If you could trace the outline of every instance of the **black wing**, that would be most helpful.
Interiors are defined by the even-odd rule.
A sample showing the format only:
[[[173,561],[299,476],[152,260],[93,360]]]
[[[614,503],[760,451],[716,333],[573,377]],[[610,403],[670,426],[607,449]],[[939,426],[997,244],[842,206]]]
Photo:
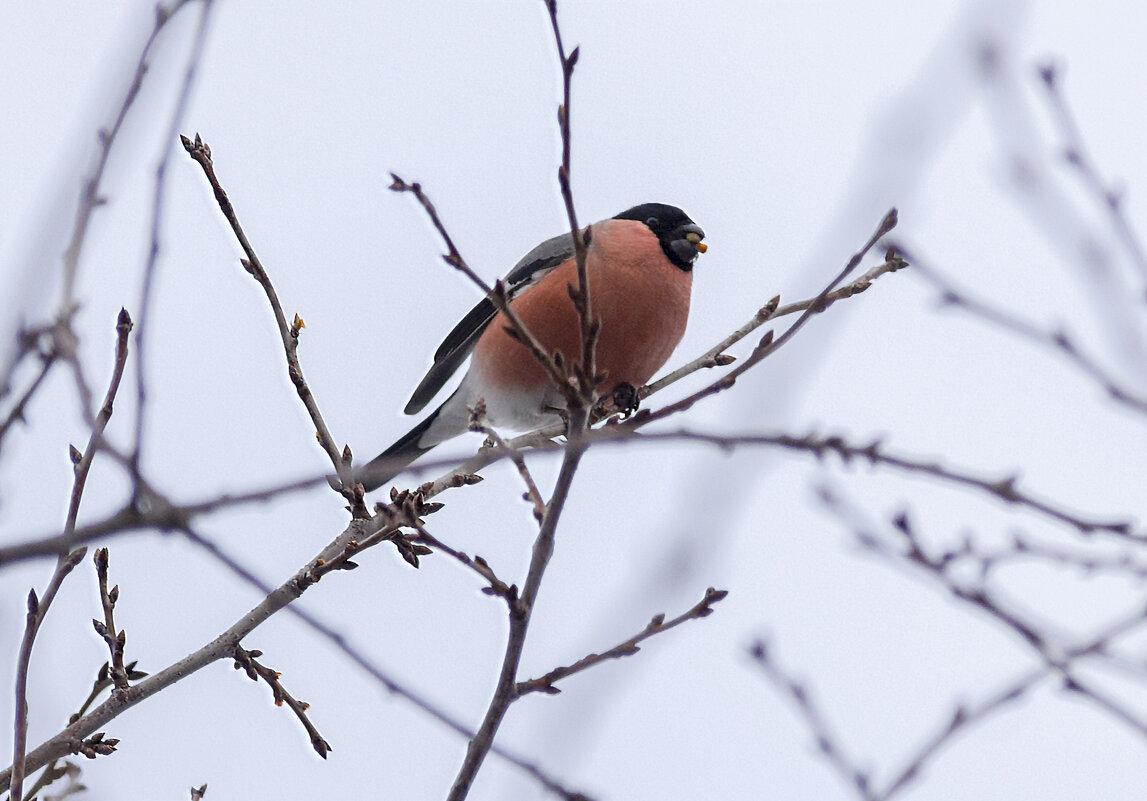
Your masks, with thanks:
[[[474,306],[446,337],[435,353],[433,364],[410,398],[404,410],[407,415],[419,413],[439,391],[471,353],[479,338],[496,315],[496,308],[488,296]],[[568,232],[545,241],[526,254],[505,277],[504,281],[510,298],[527,288],[551,270],[574,255],[572,240]]]

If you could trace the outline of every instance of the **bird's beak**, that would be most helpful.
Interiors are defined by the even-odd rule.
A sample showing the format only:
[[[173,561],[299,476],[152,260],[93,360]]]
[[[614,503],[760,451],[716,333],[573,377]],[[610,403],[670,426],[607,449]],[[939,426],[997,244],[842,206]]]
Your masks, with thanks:
[[[685,233],[685,241],[692,245],[700,254],[709,249],[708,245],[701,242],[705,237],[705,232],[701,230],[701,225],[687,225],[681,228],[681,231]]]
[[[687,224],[682,226],[675,231],[676,238],[671,245],[677,256],[684,262],[692,263],[698,254],[706,252],[708,248],[702,241],[705,235],[703,230],[697,224]]]
[[[694,246],[698,252],[703,253],[707,252],[708,246],[701,242],[705,235],[703,229],[693,223],[692,225],[683,226],[684,239]]]

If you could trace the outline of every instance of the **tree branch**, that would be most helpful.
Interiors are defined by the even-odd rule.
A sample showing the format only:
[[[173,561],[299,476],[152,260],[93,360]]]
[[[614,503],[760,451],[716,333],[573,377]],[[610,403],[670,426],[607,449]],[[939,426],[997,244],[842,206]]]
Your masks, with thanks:
[[[709,587],[701,601],[683,614],[667,622],[663,613],[654,616],[642,631],[603,653],[592,653],[568,666],[556,668],[537,678],[519,682],[515,688],[515,698],[535,692],[542,692],[548,694],[557,694],[561,690],[553,685],[556,682],[609,660],[632,656],[639,652],[639,644],[645,640],[676,627],[687,621],[704,618],[713,612],[712,606],[727,597],[728,592]]]

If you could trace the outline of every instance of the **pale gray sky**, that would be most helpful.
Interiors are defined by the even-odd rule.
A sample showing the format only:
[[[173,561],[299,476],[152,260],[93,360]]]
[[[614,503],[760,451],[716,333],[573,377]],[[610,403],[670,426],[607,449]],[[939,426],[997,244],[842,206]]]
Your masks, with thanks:
[[[563,3],[565,41],[582,46],[573,99],[575,196],[582,221],[601,219],[641,201],[676,203],[705,228],[711,249],[698,263],[690,328],[670,367],[702,353],[778,292],[786,302],[814,294],[865,240],[891,204],[900,207],[900,237],[961,286],[1045,325],[1066,324],[1134,385],[1144,374],[1120,321],[1142,326],[1141,310],[1112,295],[1075,254],[1084,236],[1102,243],[1120,276],[1133,274],[1102,216],[1055,157],[1061,144],[1034,73],[1049,58],[1063,68],[1064,89],[1103,175],[1129,188],[1128,215],[1142,229],[1147,107],[1139,100],[1147,14],[1129,2],[881,2]],[[815,750],[811,734],[746,655],[755,638],[768,636],[781,663],[811,686],[848,754],[882,780],[963,701],[974,703],[1039,660],[1012,635],[948,599],[940,588],[859,552],[849,532],[814,500],[826,481],[878,524],[905,506],[931,541],[1005,538],[1017,530],[1071,546],[1071,530],[936,482],[768,450],[720,453],[682,444],[592,451],[579,474],[531,628],[522,671],[533,676],[629,637],[659,611],[678,615],[715,585],[731,592],[712,616],[651,640],[637,657],[569,679],[561,696],[527,698],[512,709],[498,741],[596,799],[853,799]],[[440,244],[411,197],[387,192],[389,170],[425,185],[469,263],[490,280],[566,224],[556,181],[559,74],[543,3],[219,3],[182,132],[201,135],[287,310],[306,319],[299,356],[335,438],[368,459],[411,425],[399,412],[441,338],[475,300],[475,290],[440,262]],[[1104,404],[1101,391],[1056,357],[937,304],[937,290],[910,270],[889,276],[825,316],[731,391],[697,406],[680,424],[699,431],[837,433],[996,479],[1020,469],[1025,488],[1070,509],[1099,516],[1145,515],[1143,419]],[[103,392],[119,307],[137,314],[156,162],[172,147],[148,367],[152,388],[144,466],[175,499],[190,500],[316,474],[328,467],[290,385],[272,320],[199,171],[163,133],[198,14],[193,7],[164,34],[151,73],[115,152],[80,274],[78,327],[91,382]],[[115,720],[106,730],[122,742],[116,756],[83,763],[89,799],[186,798],[187,787],[209,782],[208,798],[442,798],[466,749],[461,738],[384,691],[289,615],[279,615],[243,644],[264,651],[335,751],[322,763],[289,713],[228,665],[214,665]],[[48,312],[79,185],[152,21],[151,3],[24,3],[8,9],[0,86],[0,251],[6,328]],[[453,561],[432,555],[417,572],[379,548],[352,574],[330,576],[301,601],[395,676],[476,727],[485,709],[504,646],[504,607]],[[1147,776],[1140,735],[1049,685],[950,744],[904,798],[1140,799]],[[151,535],[111,542],[129,658],[155,671],[209,641],[259,599],[207,556],[178,538]],[[0,458],[0,544],[48,531],[62,522],[71,478],[66,444],[87,441],[68,380],[57,374]],[[51,736],[81,700],[106,652],[87,621],[100,613],[88,562],[65,585],[34,651],[30,742]],[[344,526],[341,501],[319,489],[272,505],[215,517],[201,529],[270,584],[280,584]],[[431,520],[436,535],[521,582],[535,528],[515,472],[500,465]],[[1092,631],[1142,595],[1141,586],[1034,567],[1007,574],[1006,599],[1064,633]],[[52,568],[44,561],[0,571],[0,753],[11,753],[10,683],[28,587],[44,585]],[[472,799],[541,798],[529,778],[491,757]],[[105,463],[90,478],[83,519],[118,508],[127,482]],[[1016,155],[1029,159],[1041,186],[1036,203],[1009,178]],[[108,434],[128,443],[135,403],[124,393]],[[992,40],[1003,78],[985,83],[976,56]],[[542,485],[552,486],[557,461],[533,460]],[[479,439],[443,446],[461,456]]]

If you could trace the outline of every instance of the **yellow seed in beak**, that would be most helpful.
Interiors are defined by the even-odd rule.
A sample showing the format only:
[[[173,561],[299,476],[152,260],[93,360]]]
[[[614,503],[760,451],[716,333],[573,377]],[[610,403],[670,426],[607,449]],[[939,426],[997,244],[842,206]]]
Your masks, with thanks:
[[[700,253],[704,253],[708,251],[708,246],[702,243],[698,242],[699,243],[694,243],[695,247]]]

